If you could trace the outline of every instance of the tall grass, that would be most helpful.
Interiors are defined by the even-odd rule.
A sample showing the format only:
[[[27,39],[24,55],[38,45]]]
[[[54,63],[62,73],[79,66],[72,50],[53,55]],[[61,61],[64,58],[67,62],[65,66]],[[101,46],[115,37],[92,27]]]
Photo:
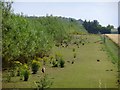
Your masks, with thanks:
[[[101,36],[101,38],[103,41],[105,46],[105,48],[109,56],[111,57],[112,63],[116,64],[115,63],[118,63],[118,60],[119,60],[119,49],[120,49],[120,47],[118,47],[118,45],[117,45],[110,39],[108,37],[105,37],[105,40],[103,38],[104,38],[104,36]],[[105,42],[104,41],[105,41]]]

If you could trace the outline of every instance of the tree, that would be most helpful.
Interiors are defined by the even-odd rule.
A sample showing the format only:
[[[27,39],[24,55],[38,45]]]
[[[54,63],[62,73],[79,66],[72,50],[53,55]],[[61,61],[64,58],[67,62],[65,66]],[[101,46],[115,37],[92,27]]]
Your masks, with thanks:
[[[107,27],[103,27],[102,24],[101,26],[97,20],[92,21],[88,21],[87,23],[86,19],[83,23],[83,25],[88,32],[91,33],[98,34],[99,32],[103,34],[107,33],[111,33],[111,29],[115,27],[112,25],[108,25]]]
[[[69,20],[69,18],[57,17],[51,16],[41,17],[31,16],[33,17],[25,16],[23,15],[25,14],[15,14],[12,12],[11,5],[13,3],[7,2],[3,2],[2,5],[2,12],[3,10],[2,17],[2,53],[3,67],[11,67],[12,63],[17,60],[21,62],[22,63],[26,63],[31,62],[34,58],[35,56],[43,58],[43,57],[48,56],[49,56],[51,49],[56,43],[61,43],[65,40],[70,40],[70,33],[73,32],[83,32],[85,31],[84,27],[80,24],[75,19]]]

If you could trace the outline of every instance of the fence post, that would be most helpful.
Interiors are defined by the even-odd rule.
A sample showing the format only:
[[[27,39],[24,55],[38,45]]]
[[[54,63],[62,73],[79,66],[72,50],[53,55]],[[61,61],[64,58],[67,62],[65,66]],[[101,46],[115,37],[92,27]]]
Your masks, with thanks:
[[[104,44],[106,41],[105,34],[104,33],[103,38]]]

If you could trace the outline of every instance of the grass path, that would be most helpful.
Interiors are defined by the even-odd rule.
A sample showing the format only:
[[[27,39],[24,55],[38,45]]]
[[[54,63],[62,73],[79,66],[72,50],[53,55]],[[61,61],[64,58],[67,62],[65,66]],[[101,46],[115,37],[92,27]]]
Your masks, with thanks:
[[[112,63],[111,62],[111,58],[109,57],[108,56],[103,44],[97,43],[93,43],[100,40],[100,37],[96,35],[91,35],[89,36],[85,36],[85,38],[87,37],[90,43],[85,43],[85,45],[80,45],[80,47],[79,49],[76,45],[72,45],[68,47],[54,47],[52,53],[53,51],[53,55],[56,52],[60,52],[63,56],[64,59],[66,63],[64,68],[53,68],[49,66],[46,66],[46,73],[48,73],[50,78],[52,78],[53,83],[52,88],[115,88],[117,87],[116,83],[117,79],[117,65]],[[34,81],[40,80],[39,79],[38,75],[41,75],[41,73],[39,70],[38,74],[30,76],[29,81],[25,82],[23,81],[19,81],[19,79],[18,77],[12,78],[12,82],[10,83],[8,83],[4,82],[3,85],[4,89],[6,87],[12,88],[12,87],[16,88],[20,87],[27,88],[31,88],[35,87]],[[70,64],[73,59],[73,51],[72,53],[73,46],[76,50],[76,52],[77,56],[75,61],[74,64]],[[70,63],[67,62],[69,59]],[[98,63],[97,60],[100,60]]]
[[[77,58],[74,64],[72,66],[71,64],[69,65],[67,64],[65,68],[60,71],[59,71],[56,73],[50,73],[52,74],[50,75],[55,77],[55,83],[53,87],[57,87],[64,88],[62,87],[68,88],[66,87],[83,88],[98,88],[99,86],[99,82],[101,82],[101,88],[110,87],[116,87],[116,83],[115,85],[117,75],[116,70],[117,72],[117,67],[111,63],[110,59],[105,51],[101,51],[101,48],[104,47],[103,44],[95,43],[94,42],[98,40],[99,40],[99,36],[90,36],[89,39],[90,43],[86,44],[83,47],[81,44],[80,48],[77,48],[76,46],[77,52]],[[66,48],[60,48],[61,52],[64,56],[65,60],[69,60],[72,61],[73,57],[72,53],[72,48],[73,46]],[[99,61],[101,62],[97,62],[97,59],[101,60]],[[114,71],[110,71],[111,69]],[[56,51],[58,50],[56,49],[55,49]],[[107,69],[108,71],[106,71]]]

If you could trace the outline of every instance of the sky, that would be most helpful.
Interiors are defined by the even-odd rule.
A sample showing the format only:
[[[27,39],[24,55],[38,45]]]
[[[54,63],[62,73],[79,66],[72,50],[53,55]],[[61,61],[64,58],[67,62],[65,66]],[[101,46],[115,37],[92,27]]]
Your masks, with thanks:
[[[62,1],[56,0],[58,1],[52,0],[51,1],[51,2],[47,0],[38,0],[40,1],[34,0],[29,0],[26,2],[21,1],[17,0],[13,3],[13,5],[12,6],[14,10],[14,13],[21,13],[21,11],[24,15],[33,16],[45,16],[46,14],[50,15],[51,14],[54,16],[70,17],[72,18],[85,20],[98,20],[101,25],[106,26],[109,24],[112,25],[114,25],[114,27],[118,27],[118,4],[117,0],[111,0],[109,1],[105,0],[103,1],[97,0],[97,2],[94,0],[82,0],[79,2],[75,0],[71,0],[68,2],[69,1],[64,2],[61,0]]]

